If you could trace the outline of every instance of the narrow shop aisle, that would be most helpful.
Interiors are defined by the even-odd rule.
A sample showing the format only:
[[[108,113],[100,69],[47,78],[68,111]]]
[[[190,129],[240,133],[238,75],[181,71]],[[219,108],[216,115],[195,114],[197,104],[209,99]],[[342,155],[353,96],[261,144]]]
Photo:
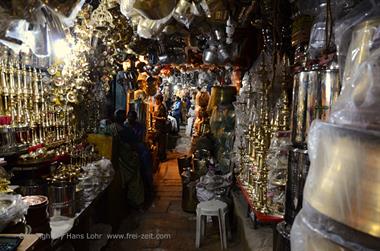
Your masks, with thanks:
[[[110,241],[107,250],[128,250],[159,251],[163,250],[172,251],[178,251],[197,250],[195,247],[195,214],[187,213],[183,211],[181,206],[182,190],[181,180],[178,172],[177,159],[181,154],[177,152],[168,153],[168,162],[161,163],[160,170],[155,177],[155,184],[156,196],[153,205],[145,212],[139,212],[129,213],[128,217],[123,223],[118,232],[124,234],[121,240]],[[207,230],[207,237],[202,243],[200,250],[213,251],[220,250],[220,241],[218,233],[218,228],[210,223]],[[241,251],[239,243],[229,242],[229,250]]]

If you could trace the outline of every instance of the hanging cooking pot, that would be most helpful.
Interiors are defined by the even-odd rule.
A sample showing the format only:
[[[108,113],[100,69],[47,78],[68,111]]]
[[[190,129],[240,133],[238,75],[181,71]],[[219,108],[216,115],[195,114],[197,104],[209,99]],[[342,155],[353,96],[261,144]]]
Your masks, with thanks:
[[[192,5],[191,1],[187,0],[180,0],[175,9],[173,16],[177,21],[183,24],[188,28],[190,27],[190,25],[194,18],[194,16],[191,12]]]
[[[152,0],[148,1],[144,0],[136,0],[133,6],[136,11],[144,17],[153,20],[157,20],[162,19],[169,15],[173,11],[176,6],[177,2],[176,0]]]
[[[225,44],[220,44],[218,50],[218,59],[219,63],[223,64],[224,63],[230,58],[229,50],[228,50],[227,46],[223,45]]]
[[[203,55],[203,61],[204,63],[213,64],[217,62],[218,58],[217,52],[217,48],[216,45],[212,44],[210,44],[209,48],[204,50]]]

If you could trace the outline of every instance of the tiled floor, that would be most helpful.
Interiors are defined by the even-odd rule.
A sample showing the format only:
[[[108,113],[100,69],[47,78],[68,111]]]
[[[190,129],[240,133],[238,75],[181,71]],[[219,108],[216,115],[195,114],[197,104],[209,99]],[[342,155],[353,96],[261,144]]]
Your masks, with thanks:
[[[182,186],[178,171],[176,158],[180,156],[177,152],[168,154],[169,160],[161,164],[160,171],[156,174],[155,179],[156,197],[152,206],[145,213],[133,213],[128,216],[121,225],[119,232],[125,234],[129,233],[131,237],[109,243],[107,250],[141,250],[145,251],[152,250],[158,251],[162,250],[175,251],[179,250],[183,251],[192,250],[197,250],[195,247],[195,215],[183,211],[181,206]],[[208,227],[207,236],[202,243],[200,250],[215,251],[220,249],[220,241],[217,228],[211,222]],[[234,243],[232,240],[229,244],[229,250],[241,250],[239,243]],[[137,238],[133,240],[132,236]],[[138,233],[138,236],[133,235]]]

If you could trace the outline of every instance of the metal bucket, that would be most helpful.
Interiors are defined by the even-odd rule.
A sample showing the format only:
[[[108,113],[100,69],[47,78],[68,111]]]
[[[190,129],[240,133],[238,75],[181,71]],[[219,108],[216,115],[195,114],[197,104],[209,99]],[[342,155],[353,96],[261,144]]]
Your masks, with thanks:
[[[177,159],[178,164],[178,168],[179,174],[180,176],[184,170],[188,167],[192,167],[192,157],[190,156],[185,156],[181,157]]]
[[[48,195],[50,203],[49,212],[50,210],[50,216],[62,215],[63,216],[71,217],[75,216],[75,209],[76,201],[75,197],[76,189],[76,184],[68,182],[56,182],[58,183],[53,183],[49,185],[48,190]]]
[[[308,156],[308,152],[309,151],[297,148],[292,148],[294,149],[289,150],[288,173],[288,179],[286,189],[285,214],[285,220],[288,224],[292,224],[296,216],[302,207],[303,195],[303,190],[308,172],[310,164]]]
[[[193,213],[196,211],[196,207],[198,203],[198,200],[196,194],[196,181],[192,181],[188,183],[183,183],[182,190],[182,207],[183,211],[191,213]]]
[[[324,121],[328,120],[332,107],[335,103],[340,93],[341,85],[339,74],[339,69],[337,64],[333,64],[327,69],[321,72],[321,84],[318,96],[320,101],[318,101],[319,107],[317,117],[318,118]]]
[[[318,95],[320,87],[320,74],[318,68],[314,68],[310,71],[302,71],[294,75],[293,96],[292,119],[292,142],[295,146],[302,147],[306,146],[307,133],[313,120],[317,118],[318,99]]]

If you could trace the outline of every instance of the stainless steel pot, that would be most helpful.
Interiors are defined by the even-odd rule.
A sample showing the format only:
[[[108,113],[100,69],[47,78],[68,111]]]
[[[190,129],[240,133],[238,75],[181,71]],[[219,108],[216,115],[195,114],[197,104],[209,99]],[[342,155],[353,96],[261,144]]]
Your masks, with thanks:
[[[71,182],[53,182],[48,187],[48,196],[50,203],[50,216],[60,215],[64,216],[71,217],[75,216],[76,192],[76,184]]]
[[[317,117],[323,121],[327,121],[329,117],[331,110],[337,99],[340,93],[341,85],[339,74],[339,69],[337,64],[333,63],[332,65],[321,73],[321,84],[319,92],[319,107]]]
[[[320,85],[320,73],[318,68],[314,67],[311,71],[302,71],[294,75],[293,96],[292,119],[292,142],[295,146],[304,147],[306,146],[307,133],[313,120],[317,118],[318,101],[318,96]]]
[[[216,50],[210,47],[210,48],[204,50],[203,55],[203,62],[206,63],[211,64],[216,63],[218,59],[218,54],[217,56]]]

